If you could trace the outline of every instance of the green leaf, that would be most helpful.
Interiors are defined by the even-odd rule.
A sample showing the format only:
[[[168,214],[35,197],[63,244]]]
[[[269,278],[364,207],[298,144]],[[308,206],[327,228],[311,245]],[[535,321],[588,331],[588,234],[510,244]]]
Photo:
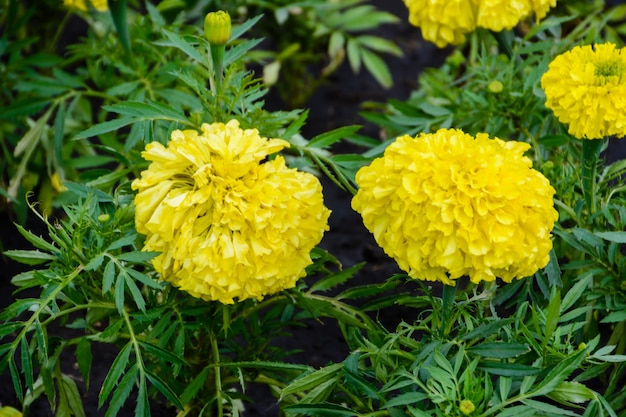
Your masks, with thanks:
[[[466,350],[469,352],[484,357],[501,359],[517,357],[530,351],[529,345],[519,343],[497,342],[486,342],[471,347]]]
[[[94,125],[87,129],[79,133],[73,137],[74,140],[88,138],[96,136],[113,131],[117,131],[123,127],[133,123],[136,121],[136,117],[124,117],[108,121]]]
[[[306,146],[312,148],[325,148],[342,139],[354,133],[361,128],[361,126],[353,125],[351,126],[346,126],[335,129],[321,134],[314,137],[310,141]]]
[[[161,379],[157,375],[150,372],[151,371],[146,370],[146,376],[149,381],[158,391],[162,393],[164,397],[176,406],[179,410],[183,410],[184,406],[181,401],[173,390]]]
[[[393,80],[391,74],[387,65],[382,58],[381,58],[375,53],[367,49],[361,49],[361,56],[363,63],[365,67],[378,82],[381,85],[385,88],[390,88],[393,84]]]
[[[351,278],[364,266],[365,266],[365,262],[362,262],[351,267],[338,272],[327,276],[322,278],[313,284],[310,288],[311,293],[319,291],[326,291],[344,283]]]
[[[512,318],[508,318],[506,319],[501,319],[488,322],[477,327],[473,330],[459,337],[460,340],[473,340],[487,337],[492,335],[496,333],[503,327],[511,323],[516,319]]]
[[[22,372],[25,376],[26,388],[32,391],[34,383],[32,358],[29,349],[28,343],[26,337],[22,337],[20,341],[20,356],[21,360]]]
[[[115,304],[117,309],[120,314],[124,311],[125,293],[125,286],[124,284],[126,279],[126,275],[122,269],[118,275],[116,280],[115,287]]]
[[[128,398],[134,385],[139,372],[137,364],[135,362],[128,370],[117,386],[116,390],[114,392],[107,410],[105,417],[115,417]]]
[[[117,113],[123,116],[133,116],[142,119],[161,119],[185,122],[187,122],[185,115],[168,106],[152,101],[148,101],[147,103],[136,101],[126,101],[110,105],[102,106],[105,110]]]
[[[176,33],[163,29],[163,32],[168,39],[169,39],[170,43],[162,42],[156,42],[157,45],[173,46],[181,50],[188,56],[198,62],[203,64],[207,69],[209,66],[208,57],[201,54],[193,45],[188,42],[182,37]]]
[[[402,56],[402,49],[397,46],[397,44],[387,39],[381,37],[369,35],[360,35],[357,39],[360,44],[374,51],[380,52],[387,53],[397,56]]]
[[[139,342],[140,347],[142,347],[145,351],[166,362],[166,363],[183,365],[187,365],[184,359],[179,357],[160,347],[156,345],[145,342]]]
[[[587,353],[585,350],[581,350],[560,362],[552,369],[532,392],[532,396],[540,396],[549,394],[558,386],[573,372],[579,368],[585,358]]]
[[[76,357],[79,370],[85,382],[86,389],[90,388],[89,387],[90,377],[91,373],[92,359],[91,344],[89,340],[85,338],[81,338],[76,347],[75,355]]]
[[[150,260],[154,258],[160,254],[160,252],[142,251],[131,251],[133,252],[128,252],[120,254],[117,259],[130,262],[134,262],[139,263],[144,262]]]
[[[30,265],[37,265],[41,264],[57,259],[56,256],[36,250],[35,251],[25,250],[9,250],[2,253],[14,260],[23,264]]]
[[[317,416],[321,417],[332,416],[340,416],[353,417],[360,414],[356,411],[342,406],[331,404],[321,403],[319,404],[301,404],[291,405],[283,408],[287,416],[291,414],[302,414],[310,416]]]
[[[338,380],[343,364],[337,363],[322,368],[297,378],[290,384],[281,391],[280,399],[284,398],[289,395],[304,392],[330,380]]]
[[[529,399],[526,399],[521,402],[543,413],[548,413],[548,415],[561,416],[579,416],[579,414],[553,405],[542,402]]]
[[[131,50],[130,32],[129,31],[127,15],[127,0],[108,0],[108,5],[120,42],[127,53],[130,54]]]
[[[107,293],[111,288],[114,282],[115,278],[115,263],[113,260],[109,260],[105,267],[103,275],[102,288],[102,294]]]
[[[211,368],[207,366],[201,370],[187,386],[183,392],[180,397],[181,402],[185,404],[189,403],[193,398],[195,398],[200,389],[205,385],[207,379],[208,373]]]
[[[626,243],[626,231],[610,231],[606,232],[596,232],[593,234],[605,240],[618,243]]]
[[[104,256],[103,254],[99,254],[93,258],[84,266],[84,270],[88,271],[92,271],[98,269],[102,264],[104,260]]]
[[[595,398],[594,392],[584,385],[578,382],[574,382],[564,381],[555,388],[548,396],[558,402],[568,404],[580,404],[591,400]]]
[[[410,405],[414,405],[428,398],[427,394],[419,392],[408,392],[399,395],[386,402],[382,408],[388,409],[387,408],[403,406]]]
[[[493,375],[497,375],[511,377],[522,377],[530,375],[536,375],[540,373],[542,369],[533,366],[521,364],[513,363],[485,362],[481,362],[478,366],[478,368],[487,372]]]
[[[145,285],[152,288],[159,290],[163,289],[163,283],[155,280],[146,275],[135,270],[131,268],[126,268],[125,270],[131,277]]]
[[[57,252],[58,248],[57,247],[38,236],[37,236],[20,225],[16,223],[14,223],[20,234],[28,240],[32,244],[37,248],[50,252]]]
[[[134,301],[137,307],[140,311],[145,312],[145,301],[141,292],[138,287],[125,268],[122,273],[124,281],[129,290]],[[116,284],[116,304],[117,302],[117,282]],[[122,280],[118,278],[118,281],[122,281]]]
[[[614,323],[621,322],[625,320],[626,320],[626,310],[622,310],[620,311],[616,311],[609,314],[600,321],[602,323]]]
[[[102,406],[118,383],[121,376],[124,373],[129,360],[132,343],[129,341],[118,354],[111,366],[103,383],[99,395],[98,408],[103,407]],[[134,372],[137,373],[137,368],[134,364]],[[121,387],[118,385],[118,392]],[[127,376],[131,373],[129,372]],[[109,407],[109,411],[111,411]]]
[[[586,274],[579,279],[565,295],[561,301],[560,310],[560,314],[562,315],[574,305],[577,301],[581,299],[586,290],[589,286],[593,277],[593,274]]]
[[[84,411],[82,399],[75,381],[71,379],[68,375],[62,374],[58,386],[60,396],[64,397],[70,413],[67,415],[72,415],[76,417],[85,417],[85,411]],[[57,411],[57,416],[59,415]]]

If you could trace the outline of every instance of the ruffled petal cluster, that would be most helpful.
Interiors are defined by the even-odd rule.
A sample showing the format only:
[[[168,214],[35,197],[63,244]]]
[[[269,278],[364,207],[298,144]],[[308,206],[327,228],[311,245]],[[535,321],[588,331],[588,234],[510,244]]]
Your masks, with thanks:
[[[152,263],[165,280],[196,297],[228,304],[250,298],[261,299],[265,296],[295,286],[297,280],[305,275],[305,267],[311,264],[310,252],[328,228],[327,222],[330,212],[324,205],[321,185],[315,176],[287,167],[283,157],[267,158],[290,144],[284,140],[262,138],[256,129],[241,130],[237,121],[202,125],[202,131],[189,130],[173,132],[167,147],[157,142],[149,143],[142,155],[151,164],[131,186],[138,191],[135,198],[137,231],[146,235],[144,250],[162,252]]]
[[[479,27],[495,31],[513,29],[520,21],[533,16],[537,19],[543,19],[550,8],[556,6],[556,0],[403,0],[409,11],[409,23],[421,28],[423,38],[434,43],[439,47],[444,47],[450,44],[457,45],[465,42],[465,35]]]
[[[551,232],[558,215],[553,205],[554,189],[541,173],[533,169],[531,160],[523,155],[530,145],[524,143],[490,138],[485,134],[478,134],[475,138],[459,130],[442,129],[433,134],[422,134],[416,137],[404,136],[397,138],[386,150],[384,155],[358,171],[356,180],[360,188],[352,201],[352,207],[361,214],[365,225],[373,234],[378,244],[413,278],[442,282],[449,285],[462,276],[469,276],[473,282],[492,281],[497,277],[507,282],[531,275],[547,264],[552,246]]]
[[[64,5],[71,8],[75,8],[87,12],[89,9],[89,4],[94,8],[99,11],[104,11],[108,10],[108,4],[107,0],[63,0]]]
[[[626,49],[616,47],[611,43],[578,46],[556,57],[549,65],[548,70],[542,77],[541,84],[546,96],[546,106],[552,110],[561,123],[568,124],[569,133],[580,139],[600,139],[610,136],[622,137],[626,135]]]

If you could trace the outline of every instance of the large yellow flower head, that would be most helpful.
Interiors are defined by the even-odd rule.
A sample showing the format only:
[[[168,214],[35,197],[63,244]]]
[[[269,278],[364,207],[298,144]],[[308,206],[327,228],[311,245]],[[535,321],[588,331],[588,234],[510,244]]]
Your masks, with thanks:
[[[162,252],[152,263],[165,280],[196,297],[228,303],[249,298],[261,299],[265,296],[295,286],[297,280],[305,275],[305,267],[311,264],[310,252],[320,241],[325,230],[330,211],[324,206],[321,185],[314,175],[286,167],[283,157],[267,158],[272,154],[290,145],[285,140],[262,138],[256,129],[242,130],[236,120],[226,123],[203,124],[201,133],[194,130],[174,131],[167,148],[156,141],[148,144],[142,156],[152,164],[131,185],[138,192],[135,198],[137,231],[146,235],[145,250]]]
[[[569,133],[580,139],[601,139],[608,136],[622,137],[626,135],[626,52],[624,48],[618,49],[611,43],[593,45],[578,46],[556,57],[549,65],[548,71],[542,76],[541,84],[546,96],[546,106],[552,110],[559,121],[569,125]]]
[[[515,27],[519,22],[534,15],[537,19],[544,18],[550,8],[556,5],[556,0],[403,0],[409,11],[409,23],[421,28],[423,38],[434,43],[439,47],[444,47],[450,44],[457,45],[465,42],[465,35],[473,31],[478,27],[488,29],[496,32]]]
[[[530,147],[525,143],[489,138],[487,134],[478,134],[475,138],[459,130],[442,129],[433,134],[422,134],[416,137],[402,136],[388,147],[383,156],[357,171],[356,180],[360,188],[352,201],[352,207],[361,214],[365,225],[373,234],[378,244],[413,278],[442,282],[452,286],[453,280],[468,275],[473,282],[492,281],[497,277],[507,282],[530,275],[547,264],[552,246],[551,231],[558,215],[553,206],[554,189],[543,175],[532,168],[532,162],[522,154]]]
[[[76,8],[85,12],[89,10],[89,4],[94,8],[99,11],[104,11],[108,10],[108,0],[63,0],[64,5],[72,8]]]

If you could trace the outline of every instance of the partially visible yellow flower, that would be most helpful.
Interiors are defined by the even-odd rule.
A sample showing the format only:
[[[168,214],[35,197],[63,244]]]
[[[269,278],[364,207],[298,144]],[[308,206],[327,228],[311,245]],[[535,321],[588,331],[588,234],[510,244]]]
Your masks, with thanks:
[[[68,190],[66,186],[65,186],[61,177],[56,171],[55,173],[54,173],[50,176],[50,180],[51,184],[56,191],[60,193]]]
[[[174,131],[167,148],[156,141],[148,144],[142,156],[152,164],[131,185],[138,192],[135,198],[137,231],[146,235],[144,250],[162,252],[152,263],[165,280],[196,297],[228,303],[249,298],[261,299],[265,296],[295,286],[297,280],[305,275],[305,267],[311,264],[310,252],[328,228],[327,222],[330,212],[323,204],[321,185],[314,175],[286,167],[283,157],[267,158],[290,144],[284,140],[262,138],[256,129],[242,130],[236,120],[226,123],[203,124],[201,133],[194,130]]]
[[[457,45],[465,42],[465,35],[479,27],[498,32],[504,30],[510,30],[523,20],[534,15],[537,20],[544,18],[549,9],[556,4],[556,0],[403,0],[409,11],[409,23],[421,28],[423,38],[434,43],[439,47],[444,47],[450,44]]]
[[[476,9],[475,0],[403,0],[409,11],[409,22],[415,26],[420,27],[424,39],[434,43],[441,48],[449,44],[456,45],[464,43],[466,34],[476,29]]]
[[[541,84],[546,96],[546,106],[552,110],[560,122],[569,125],[568,132],[579,139],[601,139],[608,136],[622,137],[626,135],[626,49],[616,47],[611,43],[578,46],[556,57],[549,65],[548,70],[541,78]]]
[[[63,0],[64,5],[71,8],[76,8],[83,11],[89,11],[89,3],[94,8],[99,11],[104,11],[108,10],[108,0]]]
[[[475,138],[457,129],[442,129],[433,134],[422,134],[414,138],[407,135],[400,137],[386,149],[384,156],[357,171],[356,180],[360,188],[352,202],[352,207],[361,214],[365,225],[373,234],[378,244],[413,278],[442,282],[451,286],[454,280],[468,275],[473,282],[492,281],[497,277],[507,282],[531,275],[547,264],[552,246],[551,231],[558,215],[553,206],[554,189],[541,173],[533,169],[531,160],[522,154],[531,147],[525,143],[489,138],[487,134],[478,134]]]
[[[475,411],[475,406],[472,401],[468,400],[463,400],[460,402],[459,409],[463,415],[469,415]]]
[[[0,417],[22,417],[22,413],[18,410],[12,407],[8,406],[0,406]]]

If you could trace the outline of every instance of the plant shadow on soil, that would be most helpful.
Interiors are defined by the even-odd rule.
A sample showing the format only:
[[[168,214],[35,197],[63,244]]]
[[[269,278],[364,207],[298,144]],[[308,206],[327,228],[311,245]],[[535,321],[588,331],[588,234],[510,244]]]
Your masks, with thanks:
[[[407,23],[407,11],[401,1],[391,2],[379,0],[374,2],[380,8],[396,14],[400,19],[399,24],[383,26],[374,33],[398,43],[404,53],[403,57],[385,57],[394,78],[394,86],[387,90],[378,85],[371,75],[363,71],[355,76],[346,62],[324,85],[317,89],[304,107],[310,111],[303,133],[308,138],[339,127],[356,124],[365,126],[359,133],[374,137],[381,136],[374,125],[369,125],[359,115],[362,103],[368,101],[383,102],[391,98],[405,100],[416,87],[418,74],[426,67],[435,67],[442,64],[449,51],[437,49],[434,45],[421,40],[420,31]],[[382,282],[388,277],[400,271],[395,263],[386,256],[363,225],[360,216],[350,208],[351,195],[323,177],[326,205],[331,209],[330,228],[320,246],[338,259],[344,267],[350,267],[363,261],[368,262],[346,285]],[[289,329],[290,336],[278,338],[275,344],[285,350],[296,352],[283,359],[287,362],[307,364],[317,368],[332,362],[341,362],[348,354],[348,348],[336,323],[331,320],[310,321]],[[117,352],[111,345],[95,344],[93,354],[94,359],[90,387],[87,392],[82,392],[86,416],[91,417],[104,416],[106,410],[97,408],[99,389]],[[266,386],[251,383],[246,389],[251,403],[245,403],[244,417],[279,416],[277,401]],[[0,308],[5,309],[13,300],[11,278],[26,269],[2,256],[0,260]],[[3,249],[30,249],[29,244],[23,240],[13,225],[13,220],[4,214],[0,219],[0,226]],[[392,331],[402,320],[413,321],[415,313],[399,308],[386,310],[375,318]],[[0,404],[21,407],[13,390],[10,375],[6,371],[0,378]],[[174,417],[177,410],[156,402],[150,409],[153,417]],[[52,415],[45,399],[35,403],[31,408],[30,416],[45,417]],[[74,356],[69,352],[63,359],[64,371],[80,380]],[[606,159],[614,161],[626,157],[626,146],[611,147]],[[280,110],[285,108],[279,97],[271,92],[266,103],[269,110]],[[134,400],[130,398],[118,415],[122,417],[134,416]],[[30,224],[26,227],[38,234],[45,234],[41,224]],[[348,145],[340,145],[340,152],[359,152]],[[416,287],[407,282],[405,290],[410,291]]]

